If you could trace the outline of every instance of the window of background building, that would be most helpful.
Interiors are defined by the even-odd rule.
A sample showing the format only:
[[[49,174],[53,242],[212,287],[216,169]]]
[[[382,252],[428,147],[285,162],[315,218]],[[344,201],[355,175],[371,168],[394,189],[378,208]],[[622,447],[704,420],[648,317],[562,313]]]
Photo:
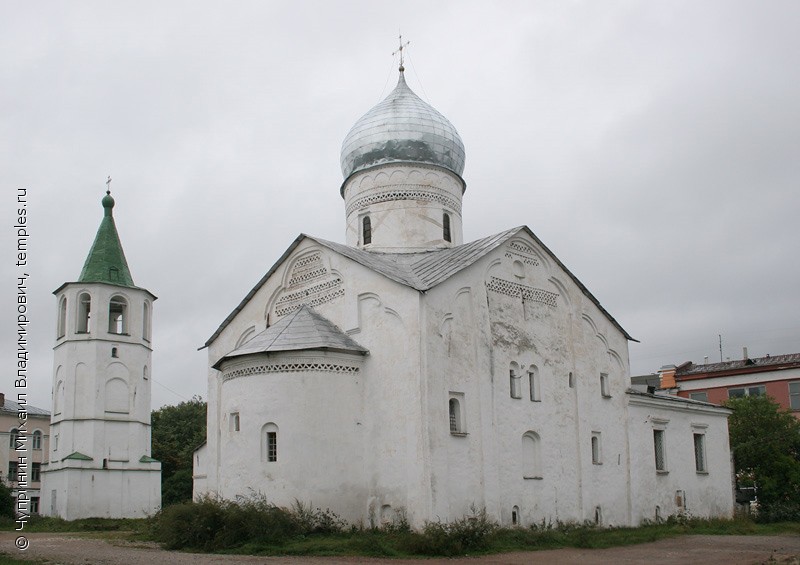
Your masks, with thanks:
[[[789,383],[789,396],[790,408],[794,410],[800,410],[800,381]]]
[[[748,396],[761,396],[766,394],[765,385],[756,385],[756,386],[729,388],[728,393],[729,398],[738,398]]]
[[[690,392],[689,394],[689,398],[693,400],[703,401],[704,402],[708,402],[708,396],[706,391],[698,391],[694,392]]]

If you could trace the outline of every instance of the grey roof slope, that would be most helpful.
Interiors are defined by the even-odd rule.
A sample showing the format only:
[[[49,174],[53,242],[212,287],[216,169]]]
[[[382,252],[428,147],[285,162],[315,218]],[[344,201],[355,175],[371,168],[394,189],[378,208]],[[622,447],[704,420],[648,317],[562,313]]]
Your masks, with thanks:
[[[518,233],[523,232],[533,239],[573,281],[581,290],[628,340],[638,341],[627,333],[580,281],[527,226],[519,226],[475,241],[450,248],[414,253],[392,253],[374,252],[345,245],[302,234],[296,238],[286,251],[241,302],[222,323],[202,347],[209,346],[302,241],[307,238],[388,278],[419,291],[426,291],[446,280],[453,275],[474,263]]]
[[[700,364],[695,364],[691,362],[687,362],[677,367],[676,373],[676,377],[680,377],[718,372],[739,371],[778,370],[792,368],[800,366],[800,353],[795,353],[791,354],[787,354],[744,359],[716,363]]]
[[[25,411],[30,416],[40,416],[48,417],[51,415],[49,411],[30,405],[31,404],[22,405],[12,400],[5,398],[2,405],[0,408],[0,413],[12,414],[16,416],[20,411]]]
[[[655,399],[663,401],[696,406],[720,409],[731,413],[734,411],[724,406],[708,402],[692,399],[669,394],[661,394],[641,391],[634,388],[628,388],[625,392],[629,395]]]
[[[224,360],[252,354],[304,350],[321,350],[353,352],[365,355],[369,352],[326,318],[307,305],[303,304],[297,310],[287,315],[274,325],[269,327],[238,348],[223,356],[213,367],[218,370]]]

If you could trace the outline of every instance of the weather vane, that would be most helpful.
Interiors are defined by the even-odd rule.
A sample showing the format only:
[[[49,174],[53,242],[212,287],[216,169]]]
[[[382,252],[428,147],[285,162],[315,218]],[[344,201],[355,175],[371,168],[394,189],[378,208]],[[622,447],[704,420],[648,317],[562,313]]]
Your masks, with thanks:
[[[402,34],[399,34],[399,49],[391,54],[394,56],[399,53],[400,57],[400,64],[399,68],[400,72],[404,72],[404,60],[403,51],[406,46],[410,44],[410,40],[404,43],[402,41]]]
[[[107,188],[107,194],[110,194],[110,185],[112,180],[110,176],[111,175],[109,175],[106,182]]]

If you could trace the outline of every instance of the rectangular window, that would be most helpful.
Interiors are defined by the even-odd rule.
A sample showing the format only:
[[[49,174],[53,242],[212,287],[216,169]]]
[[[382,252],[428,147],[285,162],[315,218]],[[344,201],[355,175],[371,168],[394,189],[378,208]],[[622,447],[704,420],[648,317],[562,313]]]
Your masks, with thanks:
[[[8,469],[8,478],[9,482],[16,482],[18,479],[18,462],[14,461],[10,461]]]
[[[796,382],[789,383],[789,390],[790,408],[794,410],[800,410],[800,381]]]
[[[230,431],[235,432],[240,431],[240,417],[238,411],[230,414],[229,421]]]
[[[757,386],[742,387],[732,388],[728,389],[728,394],[729,398],[738,398],[746,396],[762,396],[766,394],[765,385],[755,385]]]
[[[30,512],[32,514],[37,514],[39,513],[40,501],[40,497],[32,497],[31,499]]]
[[[591,439],[592,459],[592,463],[596,465],[602,464],[602,455],[601,436],[600,432],[593,432]]]
[[[41,479],[41,463],[33,463],[31,471],[31,482],[39,482]]]
[[[703,391],[699,391],[695,392],[690,392],[689,395],[690,399],[695,400],[706,402],[708,402],[708,397],[707,392]]]
[[[659,472],[665,472],[666,470],[665,430],[653,429],[654,435],[655,469]]]
[[[601,372],[600,379],[601,395],[607,398],[611,396],[609,386],[609,378],[607,374]]]
[[[267,462],[277,462],[277,432],[267,432],[266,436],[267,446]]]
[[[696,472],[701,473],[706,473],[707,471],[706,465],[705,442],[705,435],[701,433],[693,433],[694,441],[694,450],[695,456]]]

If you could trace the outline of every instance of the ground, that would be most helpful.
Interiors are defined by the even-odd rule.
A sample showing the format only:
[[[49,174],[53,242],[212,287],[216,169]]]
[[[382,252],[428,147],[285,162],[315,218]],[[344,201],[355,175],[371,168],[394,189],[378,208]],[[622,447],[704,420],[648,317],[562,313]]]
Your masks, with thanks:
[[[193,554],[161,550],[156,544],[109,541],[67,534],[37,533],[27,534],[31,544],[26,552],[20,552],[14,548],[15,532],[0,532],[0,553],[20,559],[41,559],[61,565],[151,565],[155,563],[167,563],[177,565],[255,564],[276,565],[330,565],[391,563],[395,565],[445,564],[494,565],[549,565],[553,563],[583,565],[646,563],[650,565],[684,565],[688,563],[701,563],[705,565],[755,564],[774,563],[800,565],[800,536],[783,535],[773,536],[683,536],[632,546],[597,550],[565,549],[503,554],[477,558],[414,560],[393,560],[356,557],[269,557]]]

